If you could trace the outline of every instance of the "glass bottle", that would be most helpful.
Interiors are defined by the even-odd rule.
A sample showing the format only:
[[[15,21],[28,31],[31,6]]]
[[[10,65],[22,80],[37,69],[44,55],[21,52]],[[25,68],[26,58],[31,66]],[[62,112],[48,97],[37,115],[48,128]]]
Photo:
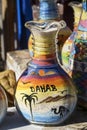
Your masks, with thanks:
[[[30,21],[32,22],[28,22],[25,24],[27,28],[31,30],[34,39],[33,50],[33,56],[32,56],[27,68],[23,73],[19,79],[17,85],[15,93],[15,103],[17,108],[25,119],[26,119],[31,123],[33,123],[43,125],[57,125],[64,122],[71,115],[75,108],[77,103],[77,96],[75,87],[72,82],[68,75],[65,72],[60,66],[58,63],[57,59],[56,44],[55,35],[56,37],[60,29],[66,26],[65,22],[63,21],[58,22],[48,21],[43,22],[39,21],[40,22]]]
[[[8,103],[6,94],[4,90],[0,84],[0,124],[1,124],[5,117],[7,112]]]
[[[67,71],[69,75],[70,75],[78,90],[78,96],[79,100],[78,101],[79,105],[83,106],[83,107],[87,108],[87,1],[85,0],[83,0],[82,3],[82,9],[80,18],[77,29],[76,28],[76,32],[75,30],[72,35],[75,34],[73,42],[71,44],[70,54],[68,56],[69,60],[68,61],[68,71]],[[64,58],[63,56],[62,58]]]

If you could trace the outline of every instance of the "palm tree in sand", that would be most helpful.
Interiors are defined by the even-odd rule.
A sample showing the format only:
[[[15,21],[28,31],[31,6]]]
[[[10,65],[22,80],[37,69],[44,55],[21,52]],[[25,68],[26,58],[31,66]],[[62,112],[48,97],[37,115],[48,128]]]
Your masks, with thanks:
[[[24,99],[26,107],[28,103],[29,103],[31,115],[32,120],[33,120],[33,116],[32,107],[32,101],[34,104],[35,106],[35,103],[36,99],[38,102],[38,97],[35,95],[38,93],[33,93],[30,95],[24,94],[26,93],[20,93],[23,95],[22,100]]]

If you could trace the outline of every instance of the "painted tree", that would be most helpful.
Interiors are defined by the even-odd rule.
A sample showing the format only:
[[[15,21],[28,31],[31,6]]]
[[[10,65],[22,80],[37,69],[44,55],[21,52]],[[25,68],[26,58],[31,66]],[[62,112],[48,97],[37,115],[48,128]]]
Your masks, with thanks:
[[[32,121],[33,119],[33,115],[32,108],[32,104],[33,102],[35,106],[35,101],[37,100],[38,102],[38,97],[35,95],[38,93],[33,93],[30,95],[24,94],[26,93],[20,93],[23,95],[22,100],[24,100],[26,107],[28,103],[29,104],[31,115]]]

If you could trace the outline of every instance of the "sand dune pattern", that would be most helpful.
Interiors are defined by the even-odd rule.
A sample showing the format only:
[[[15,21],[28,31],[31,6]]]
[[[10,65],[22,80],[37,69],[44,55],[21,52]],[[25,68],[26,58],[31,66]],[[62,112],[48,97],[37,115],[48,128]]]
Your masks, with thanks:
[[[67,95],[61,96],[59,95],[55,97],[50,96],[43,100],[38,103],[38,104],[43,103],[55,102],[59,100],[66,99],[74,97],[75,96],[73,96],[69,94],[65,94]]]

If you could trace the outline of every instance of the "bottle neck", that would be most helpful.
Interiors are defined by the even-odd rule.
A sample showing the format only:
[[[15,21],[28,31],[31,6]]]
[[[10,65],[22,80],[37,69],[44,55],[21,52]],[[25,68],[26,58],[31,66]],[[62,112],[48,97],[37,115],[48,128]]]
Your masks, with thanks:
[[[57,48],[55,42],[55,33],[53,33],[49,32],[51,33],[47,33],[45,34],[44,32],[43,36],[41,33],[38,33],[38,35],[34,35],[34,42],[32,47],[33,51],[32,62],[32,64],[36,64],[40,66],[43,66],[52,65],[56,64],[57,60],[56,56],[57,52],[56,54]]]
[[[82,4],[83,10],[85,10],[87,13],[87,0],[82,0]]]
[[[57,63],[56,52],[56,48],[54,44],[47,43],[49,44],[42,43],[38,43],[35,42],[34,46],[33,44],[33,54],[32,59],[30,64],[34,66],[38,66],[41,67],[39,66],[48,67],[46,66],[50,67],[48,66],[52,67],[56,65]]]
[[[53,41],[49,40],[51,39],[50,37],[47,41],[46,38],[44,42],[44,40],[42,41],[35,41],[33,44],[33,49],[32,47],[33,51],[33,57],[31,58],[41,60],[46,60],[55,59],[56,55],[56,47],[55,40],[51,40]]]
[[[40,0],[40,9],[39,18],[42,20],[57,19],[58,19],[58,8],[55,0],[49,0],[43,1],[45,0]]]

